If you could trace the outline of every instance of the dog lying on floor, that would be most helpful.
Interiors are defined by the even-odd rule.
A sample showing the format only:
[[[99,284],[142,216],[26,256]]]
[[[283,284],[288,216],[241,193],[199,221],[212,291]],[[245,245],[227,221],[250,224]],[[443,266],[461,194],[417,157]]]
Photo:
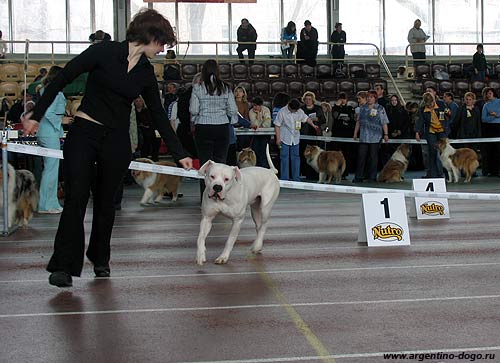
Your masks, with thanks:
[[[144,193],[141,199],[140,204],[144,206],[155,203],[159,203],[162,199],[165,193],[172,193],[172,201],[177,201],[178,190],[181,184],[182,178],[181,176],[170,175],[137,170],[132,170],[132,175],[137,184],[141,185],[144,189]],[[153,162],[152,160],[145,158],[139,158],[134,161],[159,165],[177,167],[175,163],[167,161]]]
[[[439,156],[443,166],[448,171],[448,182],[454,182],[458,184],[461,170],[465,175],[465,179],[464,182],[467,183],[471,181],[472,176],[476,171],[479,166],[478,157],[476,152],[469,148],[462,148],[456,149],[450,145],[449,139],[442,139],[437,141],[436,146],[438,150]]]
[[[205,240],[211,229],[213,220],[219,212],[232,220],[233,224],[224,249],[220,256],[215,260],[215,264],[223,264],[227,262],[238,235],[246,213],[247,204],[251,206],[251,214],[256,226],[257,235],[251,247],[252,253],[260,253],[263,246],[263,240],[267,227],[268,220],[275,202],[279,195],[280,187],[279,181],[276,175],[278,171],[273,167],[268,146],[266,150],[267,160],[272,169],[267,169],[259,167],[249,167],[241,169],[217,163],[209,160],[199,169],[199,174],[205,176],[206,187],[202,197],[202,217],[199,235],[197,241],[197,264],[202,265],[206,260]]]
[[[401,182],[404,180],[404,175],[407,169],[409,163],[410,149],[409,144],[400,144],[396,150],[388,161],[384,166],[379,175],[377,179],[378,182],[384,182],[388,183]]]
[[[324,183],[326,178],[326,183],[331,183],[333,177],[336,183],[340,183],[341,179],[346,167],[346,162],[342,152],[340,151],[326,151],[315,145],[307,145],[304,152],[304,156],[307,162],[315,171],[319,173],[319,179],[318,183]]]
[[[237,157],[238,161],[239,168],[243,168],[247,167],[256,166],[256,155],[254,151],[250,148],[248,147],[249,148],[244,148],[239,152]]]
[[[16,223],[25,228],[27,227],[30,220],[37,209],[39,198],[39,193],[34,175],[33,173],[27,170],[15,170],[13,166],[8,163],[8,224],[9,228]],[[0,162],[0,186],[3,182],[3,168]],[[0,197],[0,208],[3,208],[3,198]]]

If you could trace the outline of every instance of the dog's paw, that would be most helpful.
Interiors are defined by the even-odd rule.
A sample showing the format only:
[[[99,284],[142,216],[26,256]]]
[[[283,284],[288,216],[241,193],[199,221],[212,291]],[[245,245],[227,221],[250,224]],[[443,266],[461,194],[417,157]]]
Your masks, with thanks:
[[[198,252],[197,255],[197,260],[196,260],[198,265],[203,265],[206,260],[205,252]]]
[[[222,255],[221,255],[215,260],[215,264],[226,264],[228,260],[228,256]]]

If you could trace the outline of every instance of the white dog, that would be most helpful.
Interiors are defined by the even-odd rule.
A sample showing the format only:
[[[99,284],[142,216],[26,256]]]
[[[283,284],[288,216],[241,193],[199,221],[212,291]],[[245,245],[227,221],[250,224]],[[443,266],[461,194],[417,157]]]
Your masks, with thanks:
[[[276,175],[277,170],[273,166],[268,152],[267,151],[268,161],[272,170],[259,167],[248,167],[241,170],[237,167],[232,167],[209,160],[199,169],[199,174],[205,176],[206,187],[202,199],[202,217],[197,244],[197,264],[202,265],[206,260],[205,240],[212,227],[212,222],[216,215],[220,213],[232,220],[233,224],[223,252],[215,261],[216,264],[223,264],[227,262],[236,240],[246,213],[247,204],[251,206],[251,214],[256,226],[257,235],[251,247],[252,253],[258,253],[262,250],[263,240],[267,227],[267,223],[273,206],[279,194],[280,188],[279,180]]]

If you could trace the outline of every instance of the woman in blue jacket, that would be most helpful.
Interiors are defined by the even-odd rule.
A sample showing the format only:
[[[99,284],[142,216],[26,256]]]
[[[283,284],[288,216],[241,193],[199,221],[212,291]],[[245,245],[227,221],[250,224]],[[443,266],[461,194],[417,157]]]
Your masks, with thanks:
[[[47,108],[37,133],[38,141],[38,145],[51,149],[60,149],[60,139],[64,134],[62,126],[62,118],[65,112],[66,99],[62,92],[58,93],[51,105]],[[51,157],[43,157],[43,164],[44,166],[41,179],[40,188],[40,196],[38,212],[48,214],[57,214],[61,213],[63,209],[59,203],[57,196],[58,186],[59,159]],[[47,75],[43,80],[41,93],[42,95],[44,90],[63,68],[57,66],[52,66]]]

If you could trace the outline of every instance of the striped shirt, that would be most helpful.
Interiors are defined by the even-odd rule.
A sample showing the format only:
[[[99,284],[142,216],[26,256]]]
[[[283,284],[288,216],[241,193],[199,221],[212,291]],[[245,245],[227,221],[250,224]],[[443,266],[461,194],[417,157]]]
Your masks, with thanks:
[[[200,85],[194,85],[190,101],[190,105],[189,109],[195,124],[212,125],[228,124],[230,120],[237,116],[238,111],[233,93],[228,90],[220,95],[214,92],[214,95],[208,94],[206,87],[202,84]]]

